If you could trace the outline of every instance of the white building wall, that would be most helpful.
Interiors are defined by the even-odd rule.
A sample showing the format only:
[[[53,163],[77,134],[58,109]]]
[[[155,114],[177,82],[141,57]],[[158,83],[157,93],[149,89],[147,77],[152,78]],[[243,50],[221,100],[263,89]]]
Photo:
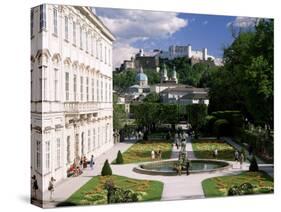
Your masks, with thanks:
[[[112,97],[112,43],[115,39],[106,27],[85,7],[81,7],[50,5],[45,5],[46,17],[46,27],[40,31],[40,6],[33,8],[33,34],[31,38],[31,121],[32,126],[31,147],[31,167],[32,175],[36,175],[39,182],[39,186],[42,191],[46,190],[50,179],[52,175],[58,182],[66,177],[67,170],[77,155],[76,141],[78,144],[78,156],[82,156],[82,137],[84,133],[84,155],[89,158],[93,154],[97,156],[113,146]],[[54,10],[57,10],[57,33],[55,33],[54,16]],[[93,131],[97,132],[100,127],[100,140],[93,138]],[[38,158],[36,142],[40,141],[40,152],[41,158]],[[80,46],[80,27],[82,27],[82,46]],[[74,80],[76,75],[76,93]],[[66,79],[66,72],[69,78],[68,83]],[[90,138],[88,139],[88,130],[90,130]],[[75,33],[72,31],[75,22]],[[88,150],[88,141],[90,141],[90,148]],[[85,18],[87,13],[91,18]],[[84,83],[80,82],[82,76]],[[41,164],[37,165],[39,159]],[[70,140],[68,145],[68,135]],[[68,84],[68,93],[66,88]]]

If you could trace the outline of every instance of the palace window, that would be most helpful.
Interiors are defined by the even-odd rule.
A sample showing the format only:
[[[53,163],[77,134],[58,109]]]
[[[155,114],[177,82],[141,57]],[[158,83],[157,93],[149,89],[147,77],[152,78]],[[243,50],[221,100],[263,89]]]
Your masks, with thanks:
[[[61,164],[61,145],[60,138],[57,138],[56,143],[57,150],[56,154],[57,152],[56,157],[57,155],[56,162],[57,163],[56,166],[58,168],[59,168]]]
[[[50,141],[46,141],[45,144],[45,161],[46,159],[45,164],[46,171],[47,173],[50,169]]]
[[[85,36],[86,44],[86,50],[88,53],[88,32],[85,32]]]
[[[57,31],[58,33],[57,28],[57,10],[55,7],[53,10],[53,25],[54,29],[53,27],[53,32],[56,36],[57,35]]]
[[[70,136],[67,136],[67,163],[70,163],[71,162],[70,153]]]
[[[41,168],[41,143],[40,141],[36,141],[36,168],[39,172]]]
[[[76,24],[77,23],[73,22],[73,44],[76,45]]]
[[[91,150],[91,138],[90,135],[91,137],[91,132],[92,131],[88,130],[88,154]]]
[[[99,80],[97,78],[97,100],[99,103]]]
[[[74,101],[76,101],[77,95],[77,78],[76,74],[74,74],[73,81],[73,85],[74,97]]]
[[[100,61],[103,61],[103,54],[102,50],[103,48],[102,43],[100,43]]]
[[[101,102],[103,102],[103,92],[104,90],[103,85],[103,81],[101,79],[101,90],[100,88],[101,96]]]
[[[110,49],[108,49],[108,63],[109,67],[111,64],[111,60]]]
[[[107,88],[107,82],[105,82],[105,100],[107,103],[107,95],[108,97]]]
[[[95,148],[95,129],[93,129],[92,143],[92,150],[96,149]]]
[[[98,48],[99,44],[98,40],[96,40],[96,59],[99,59],[99,52]]]
[[[30,21],[31,25],[30,28],[31,26],[31,36],[33,36],[34,20],[34,11],[35,10],[31,9],[31,17],[30,15],[31,23]]]
[[[80,80],[80,100],[83,101],[83,78],[81,75]]]
[[[94,79],[91,80],[92,92],[92,101],[94,101]]]
[[[65,87],[66,97],[66,101],[70,100],[69,99],[69,73],[67,72],[65,72]]]
[[[100,127],[98,127],[98,149],[100,146]]]
[[[55,74],[54,79],[54,100],[57,101],[58,101],[58,69],[54,69],[54,76]]]
[[[39,66],[39,71],[40,69],[39,73],[41,74],[41,78],[38,80],[40,80],[39,84],[40,82],[40,86],[39,99],[43,101],[47,100],[46,99],[47,91],[47,79],[46,74],[45,72],[46,68],[45,66],[41,66],[40,68]]]
[[[82,40],[83,42],[82,37],[82,26],[80,26],[80,46],[81,50],[83,47],[83,43]]]
[[[94,47],[94,39],[92,35],[91,37],[91,55],[93,55]]]
[[[107,47],[105,46],[104,51],[104,55],[105,61],[104,59],[106,65],[107,63]]]
[[[42,5],[40,5],[40,31],[41,31],[45,29],[46,29],[46,5],[44,4]]]
[[[89,100],[89,79],[90,78],[86,77],[86,98],[88,102]]]
[[[68,40],[68,18],[69,17],[65,16],[65,40]]]

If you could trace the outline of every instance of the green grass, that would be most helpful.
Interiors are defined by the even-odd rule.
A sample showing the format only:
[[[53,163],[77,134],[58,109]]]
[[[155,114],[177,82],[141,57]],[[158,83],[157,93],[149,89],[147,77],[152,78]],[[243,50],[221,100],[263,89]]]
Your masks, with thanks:
[[[196,140],[192,141],[192,145],[195,156],[200,159],[214,159],[213,154],[214,150],[217,149],[218,151],[218,155],[217,159],[234,161],[234,156],[235,148],[224,141],[220,140],[209,140],[205,139],[203,140]]]
[[[139,180],[125,177],[121,176],[114,175],[112,176],[95,176],[77,191],[70,196],[65,202],[60,204],[59,206],[82,205],[90,205],[107,204],[106,192],[104,189],[104,185],[107,179],[113,180],[114,184],[119,187],[126,189],[130,189],[141,194],[141,201],[145,201],[160,200],[162,195],[163,187],[163,183],[158,181],[143,180]]]
[[[171,155],[172,149],[172,145],[171,141],[163,140],[151,140],[147,141],[139,141],[133,145],[126,151],[123,154],[124,164],[129,163],[143,162],[148,161],[152,161],[151,154],[152,150],[156,151],[161,150],[162,154],[162,159],[169,159]]]
[[[240,174],[236,175],[219,177],[211,178],[202,181],[202,186],[204,191],[205,197],[216,197],[227,196],[228,189],[232,186],[234,185],[238,185],[238,186],[244,183],[249,183],[255,186],[255,194],[263,193],[262,190],[267,188],[271,188],[273,189],[274,184],[272,178],[264,172],[260,171],[261,172],[244,172]]]

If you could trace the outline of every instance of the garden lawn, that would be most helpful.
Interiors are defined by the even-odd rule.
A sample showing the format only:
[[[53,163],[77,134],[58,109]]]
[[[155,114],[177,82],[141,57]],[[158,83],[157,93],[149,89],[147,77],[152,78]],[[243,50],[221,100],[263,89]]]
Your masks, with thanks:
[[[218,151],[218,155],[217,159],[225,160],[229,160],[233,161],[234,160],[234,156],[235,148],[224,141],[220,140],[211,140],[204,139],[200,140],[196,140],[192,141],[192,145],[195,156],[199,159],[216,159],[213,157],[213,153],[216,148]]]
[[[158,181],[143,180],[139,180],[115,175],[110,176],[95,176],[77,191],[70,196],[65,202],[60,204],[61,206],[72,205],[88,205],[107,204],[107,193],[104,187],[106,180],[112,180],[116,186],[126,189],[130,189],[141,194],[141,201],[145,201],[160,200],[162,195],[163,187],[163,183]]]
[[[163,140],[151,140],[147,141],[139,141],[133,145],[126,151],[123,154],[124,163],[134,163],[139,162],[152,161],[151,154],[151,150],[157,151],[161,150],[162,154],[162,159],[170,159],[172,150],[172,145],[171,141]]]
[[[216,197],[227,196],[228,189],[232,186],[235,185],[239,186],[240,185],[244,183],[248,183],[252,184],[255,188],[254,189],[254,194],[265,193],[269,193],[269,190],[271,190],[270,193],[272,193],[274,184],[272,178],[264,172],[260,171],[261,172],[244,172],[238,175],[226,176],[211,178],[202,181],[202,186],[204,191],[205,197]]]

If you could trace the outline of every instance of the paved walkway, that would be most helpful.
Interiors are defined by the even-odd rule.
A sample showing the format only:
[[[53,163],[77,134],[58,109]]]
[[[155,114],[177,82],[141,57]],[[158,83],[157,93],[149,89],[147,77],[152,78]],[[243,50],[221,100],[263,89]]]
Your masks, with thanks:
[[[259,157],[255,156],[259,167],[259,169],[264,171],[269,175],[272,177],[274,176],[274,168],[273,170],[274,165],[273,164],[269,164],[265,162],[261,159]],[[237,143],[232,140],[231,138],[227,137],[223,137],[222,139],[224,140],[234,147],[239,151],[241,151],[243,147]],[[248,151],[245,149],[246,154],[246,158],[251,158],[251,156],[250,156]]]
[[[44,196],[44,207],[47,208],[51,208],[56,206],[57,204],[62,202],[69,198],[70,196],[82,186],[86,183],[94,176],[100,175],[104,162],[107,159],[111,162],[115,159],[119,150],[122,152],[126,151],[129,147],[135,143],[135,141],[131,141],[129,142],[125,142],[119,143],[115,145],[110,149],[106,152],[96,158],[95,161],[94,169],[92,170],[89,168],[83,170],[83,174],[77,177],[71,177],[64,180],[56,185],[55,187],[54,198],[53,196],[54,201],[49,202],[49,192],[47,191],[43,194]]]

